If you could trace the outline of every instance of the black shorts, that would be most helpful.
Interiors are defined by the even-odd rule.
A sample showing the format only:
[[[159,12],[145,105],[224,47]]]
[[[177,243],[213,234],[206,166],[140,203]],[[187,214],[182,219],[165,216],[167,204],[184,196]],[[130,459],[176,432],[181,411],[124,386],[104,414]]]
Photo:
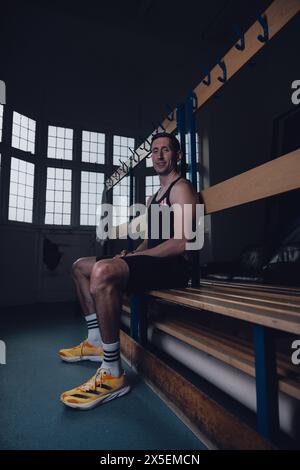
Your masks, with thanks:
[[[192,268],[190,263],[182,256],[172,257],[156,257],[144,255],[136,255],[134,256],[125,256],[121,258],[127,263],[129,270],[129,278],[126,290],[130,292],[138,292],[153,289],[161,289],[186,287],[192,274]],[[106,256],[101,257],[97,257],[96,261],[103,259],[111,259],[112,257]]]

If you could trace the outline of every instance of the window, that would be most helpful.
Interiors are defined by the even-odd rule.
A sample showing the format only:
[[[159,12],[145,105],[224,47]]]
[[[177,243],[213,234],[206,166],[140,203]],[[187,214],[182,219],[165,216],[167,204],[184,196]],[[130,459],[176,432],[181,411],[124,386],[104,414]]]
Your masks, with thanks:
[[[12,140],[12,147],[34,154],[35,152],[35,142],[36,122],[33,120],[16,112],[13,112],[13,117]]]
[[[80,225],[89,225],[96,226],[96,213],[97,207],[101,202],[102,198],[102,194],[104,187],[104,173],[100,173],[81,171],[81,194],[80,217]]]
[[[186,135],[186,162],[190,164],[189,146],[190,144],[190,135],[188,132]],[[199,136],[197,132],[196,135],[196,161],[199,162]]]
[[[190,135],[188,132],[186,135],[186,143],[185,141],[186,147],[186,161],[189,166],[191,164],[190,159],[189,147],[190,143]],[[199,135],[200,134],[196,133],[196,160],[197,164],[199,163],[199,152],[200,144]],[[200,182],[200,177],[199,170],[197,165],[197,189],[199,192]],[[178,135],[176,135],[177,138],[180,142],[180,139]],[[187,173],[187,178],[189,178],[189,176]]]
[[[119,159],[126,162],[131,155],[132,155],[129,149],[129,146],[133,151],[135,144],[135,140],[132,138],[118,136],[114,136],[113,143],[113,164],[118,165],[119,167],[120,163]]]
[[[74,130],[60,127],[48,126],[48,158],[54,158],[59,159],[72,160],[73,138],[73,131]]]
[[[46,224],[63,225],[70,225],[71,221],[71,205],[72,183],[72,174],[71,170],[67,169],[55,168],[49,167],[47,171],[46,206],[45,221]]]
[[[11,160],[10,187],[9,190],[9,209],[8,220],[32,223],[33,203],[34,181],[34,164],[19,159],[13,158]]]
[[[0,143],[2,140],[2,136],[3,120],[3,111],[4,107],[1,103],[0,105]]]
[[[145,183],[145,189],[146,203],[149,196],[150,196],[157,192],[160,187],[160,182],[158,174],[153,176],[146,176]]]
[[[116,226],[128,222],[129,216],[129,210],[128,212],[129,204],[130,191],[129,180],[130,180],[128,176],[125,176],[122,180],[113,187],[113,225]]]
[[[92,163],[104,164],[105,160],[105,134],[101,133],[82,131],[82,161]]]

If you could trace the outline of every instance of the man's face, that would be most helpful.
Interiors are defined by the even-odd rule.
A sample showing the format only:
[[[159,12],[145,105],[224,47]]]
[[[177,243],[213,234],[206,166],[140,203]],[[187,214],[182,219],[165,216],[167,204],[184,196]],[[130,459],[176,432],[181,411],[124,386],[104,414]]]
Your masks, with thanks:
[[[152,145],[152,159],[153,165],[155,170],[158,175],[166,175],[176,168],[177,160],[179,159],[179,155],[173,151],[171,144],[171,140],[167,137],[160,137],[155,139]]]

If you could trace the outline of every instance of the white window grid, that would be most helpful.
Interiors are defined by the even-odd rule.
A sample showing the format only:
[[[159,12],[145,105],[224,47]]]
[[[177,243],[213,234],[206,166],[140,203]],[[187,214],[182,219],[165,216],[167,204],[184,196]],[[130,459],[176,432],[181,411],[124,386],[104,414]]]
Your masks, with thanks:
[[[104,175],[105,174],[101,173],[82,171],[81,174],[81,190],[80,213],[80,224],[83,225],[96,226],[96,214],[98,205],[101,204],[102,197],[102,193],[104,188]]]
[[[101,164],[105,164],[105,134],[101,133],[92,132],[86,131],[82,131],[82,161],[84,162]]]
[[[19,113],[14,111],[13,114],[12,140],[12,147],[34,154],[35,152],[35,143],[36,125],[36,121],[23,115]]]
[[[52,126],[48,126],[48,150],[47,154],[48,158],[62,159],[67,160],[72,160],[73,156],[72,149],[73,151],[73,129]]]
[[[160,183],[159,176],[157,175],[152,175],[150,176],[146,176],[145,179],[145,201],[147,204],[147,200],[149,196],[151,196],[158,191],[160,187]]]
[[[9,192],[8,219],[11,221],[17,221],[21,222],[32,223],[33,209],[34,181],[34,172],[35,168],[33,163],[28,162],[12,157],[11,160],[10,183]]]
[[[45,218],[45,224],[58,225],[70,225],[71,221],[71,210],[72,188],[72,170],[59,168],[48,167],[47,170],[46,203]]]
[[[113,139],[113,164],[116,165],[120,165],[120,160],[126,162],[132,154],[129,149],[129,146],[133,151],[135,144],[135,140],[134,138],[118,136],[114,136]]]
[[[2,141],[2,137],[3,121],[3,113],[4,107],[1,103],[0,105],[0,142]]]

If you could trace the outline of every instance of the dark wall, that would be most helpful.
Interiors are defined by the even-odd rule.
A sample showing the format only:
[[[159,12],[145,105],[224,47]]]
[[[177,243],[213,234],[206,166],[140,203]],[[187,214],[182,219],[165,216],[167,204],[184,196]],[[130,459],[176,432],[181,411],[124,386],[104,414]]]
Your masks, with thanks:
[[[300,35],[300,21],[299,16],[294,19],[266,45],[260,53],[234,77],[224,86],[216,98],[212,98],[198,113],[197,118],[199,133],[209,138],[209,156],[205,155],[209,162],[209,185],[213,185],[232,177],[266,162],[272,158],[272,145],[275,120],[280,116],[295,108],[291,101],[292,92],[291,87],[292,82],[300,77],[300,62],[298,58]],[[212,216],[212,245],[211,256],[216,260],[229,260],[237,256],[244,247],[249,244],[263,241],[266,233],[266,201],[259,201],[255,203],[221,212]]]

